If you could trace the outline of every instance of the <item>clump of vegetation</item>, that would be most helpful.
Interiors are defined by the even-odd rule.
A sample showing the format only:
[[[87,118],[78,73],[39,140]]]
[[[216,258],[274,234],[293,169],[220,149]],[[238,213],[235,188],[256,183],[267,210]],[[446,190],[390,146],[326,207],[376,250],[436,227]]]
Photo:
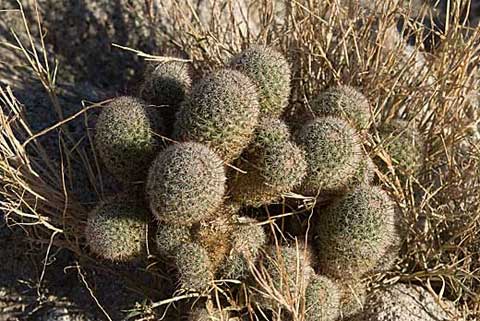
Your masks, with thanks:
[[[180,141],[194,141],[204,143],[214,150],[224,161],[229,162],[238,157],[251,140],[258,121],[259,108],[257,90],[254,84],[244,75],[238,71],[227,69],[223,69],[212,73],[199,81],[193,86],[190,99],[182,107],[177,115],[177,120],[174,131],[174,138]]]
[[[316,226],[316,239],[318,259],[322,272],[336,278],[357,278],[374,267],[385,253],[395,236],[394,204],[386,193],[378,187],[363,185],[353,190],[320,211],[319,220]]]
[[[289,63],[282,54],[270,47],[264,47],[257,45],[253,45],[231,59],[230,64],[232,68],[239,70],[251,78],[259,90],[260,109],[262,114],[266,116],[277,117],[281,115],[288,103],[290,92],[290,81],[291,75]]]
[[[340,299],[340,293],[335,283],[327,277],[318,275],[314,275],[311,279],[305,291],[305,321],[333,321],[337,319],[339,315]]]
[[[212,285],[214,277],[212,263],[206,250],[198,244],[194,243],[185,243],[176,248],[174,256],[174,261],[178,271],[179,286],[181,289],[199,291],[204,291]]]
[[[301,183],[306,173],[306,163],[304,153],[291,139],[287,125],[278,119],[264,118],[257,129],[255,139],[243,154],[241,160],[238,165],[243,171],[232,170],[233,174],[229,181],[229,189],[233,200],[241,204],[253,206],[258,206],[271,203],[279,198],[285,193],[290,192],[293,188]]]
[[[145,248],[146,240],[147,218],[147,214],[144,208],[127,202],[123,202],[116,199],[111,201],[105,202],[99,205],[93,210],[89,214],[85,230],[85,234],[87,242],[91,251],[97,255],[103,258],[114,261],[128,261],[136,259],[142,255]]]
[[[161,147],[161,143],[158,140],[155,135],[163,132],[164,128],[163,120],[159,116],[153,108],[146,107],[142,101],[133,97],[124,96],[116,98],[106,106],[102,110],[96,124],[95,146],[102,160],[106,167],[114,176],[123,181],[132,181],[144,179],[149,165]]]
[[[345,121],[338,118],[330,117],[316,118],[308,123],[300,129],[296,136],[297,141],[300,147],[304,150],[307,163],[307,173],[299,191],[305,195],[314,196],[326,193],[336,193],[345,191],[348,187],[349,180],[354,176],[358,169],[361,158],[361,152],[358,135],[352,127]]]
[[[388,156],[388,158],[382,157],[383,158],[377,157],[377,160],[381,168],[388,172],[388,165],[391,164],[395,170],[403,177],[417,174],[421,168],[423,163],[423,140],[420,134],[413,126],[413,124],[403,120],[396,119],[386,123],[378,128],[379,135],[381,140],[380,143],[381,146]]]
[[[437,30],[439,47],[421,46],[425,36],[432,37],[430,28],[422,27],[424,17],[414,22],[399,1],[311,1],[308,6],[297,2],[272,6],[271,1],[258,1],[248,7],[256,14],[238,15],[236,5],[222,7],[229,12],[219,24],[215,3],[206,22],[206,12],[196,15],[197,6],[169,8],[178,27],[167,36],[160,25],[141,20],[142,29],[161,34],[147,38],[165,44],[158,52],[180,51],[192,60],[192,74],[200,79],[192,97],[186,88],[181,94],[163,91],[175,108],[144,108],[146,117],[124,117],[125,123],[105,122],[110,135],[126,138],[110,156],[113,166],[100,154],[107,168],[122,168],[114,175],[148,193],[148,204],[139,206],[145,211],[150,206],[158,220],[145,219],[144,230],[157,231],[158,252],[148,247],[148,261],[137,262],[147,279],[180,286],[173,298],[151,303],[151,295],[161,294],[156,283],[141,284],[132,273],[129,287],[149,298],[134,308],[131,315],[145,320],[159,318],[165,307],[179,304],[180,320],[188,315],[182,303],[215,302],[219,310],[234,311],[239,318],[303,321],[336,314],[324,311],[335,291],[323,297],[324,276],[334,281],[339,293],[340,319],[355,315],[363,305],[368,288],[377,291],[378,285],[411,279],[435,289],[440,278],[442,293],[465,306],[463,312],[470,320],[478,316],[479,263],[475,260],[478,250],[478,212],[480,196],[478,113],[466,93],[478,91],[476,54],[480,35],[464,25],[463,10],[454,0],[446,14],[452,16],[445,30]],[[48,36],[37,44],[32,33],[0,48],[26,55],[9,67],[29,62],[28,68],[0,68],[1,80],[11,72],[7,87],[0,86],[0,187],[0,211],[4,211],[6,222],[24,229],[35,244],[66,247],[82,259],[82,270],[91,269],[92,255],[101,256],[87,237],[82,238],[90,202],[78,201],[72,186],[85,185],[94,199],[128,186],[112,182],[97,163],[87,132],[76,131],[83,115],[88,129],[93,98],[88,97],[61,97],[65,89],[63,75],[49,66],[48,47],[39,49]],[[295,150],[285,151],[276,141],[273,148],[255,142],[264,140],[260,119],[281,123],[280,114],[295,131],[295,142],[304,156],[307,175],[293,193],[278,189],[275,180],[261,185],[273,189],[272,195],[258,201],[264,206],[237,200],[235,210],[224,209],[225,203],[235,200],[234,188],[257,190],[253,183],[235,183],[224,192],[225,168],[242,172],[244,159],[250,161],[256,174],[266,163],[279,173],[290,168]],[[46,91],[61,122],[52,128],[29,127],[24,114],[32,113],[22,96],[37,95],[26,82],[16,86],[16,76],[30,80],[29,70],[33,70]],[[152,127],[181,125],[189,128],[174,128],[180,143],[173,146],[179,150],[192,143],[203,147],[176,154],[169,149],[167,156],[146,133],[163,133]],[[400,251],[402,266],[390,266],[398,236],[393,229],[391,202],[382,190],[388,191],[397,204],[408,235]],[[398,318],[408,314],[400,301],[390,307],[390,303],[376,302],[368,319]],[[231,53],[255,39],[278,46],[291,62],[292,76],[285,58],[268,48],[256,46],[245,50],[229,62],[230,71],[221,69]],[[271,246],[290,242],[292,235],[302,236],[319,251],[308,254],[301,248],[286,254],[292,247],[271,250]],[[111,221],[103,225],[106,243],[125,247],[130,234],[122,234]],[[315,98],[319,88],[339,82],[357,86],[373,100],[368,114],[366,98],[345,86],[335,86]],[[150,11],[134,10],[135,16],[157,22],[162,21],[161,6],[146,6]],[[180,107],[178,122],[149,121],[151,116]],[[376,187],[371,187],[371,163],[367,155],[375,156],[380,168]],[[231,99],[242,103],[253,100],[258,104],[255,112],[229,106]],[[84,111],[71,113],[70,98],[81,99],[87,104]],[[390,131],[390,119],[416,120]],[[102,79],[113,90],[130,92],[130,87]],[[297,121],[309,104],[313,113],[306,124]],[[413,160],[404,157],[418,154],[408,148],[420,142],[420,157]],[[256,218],[242,225],[236,220],[239,213]],[[136,51],[139,56],[162,61],[170,59]],[[177,276],[163,269],[169,262],[177,267]],[[218,103],[206,92],[223,95],[217,109],[211,107]],[[158,157],[148,178],[145,172],[156,153]],[[108,269],[128,269],[131,265],[107,264]],[[406,136],[410,137],[391,150],[389,144]],[[217,314],[210,308],[202,315],[217,318]],[[416,129],[421,130],[426,148],[417,138]],[[289,219],[297,219],[301,223],[292,228]],[[445,267],[457,267],[445,277]],[[105,138],[105,151],[114,146]],[[272,133],[285,132],[281,124]],[[397,30],[406,24],[403,36]],[[125,255],[115,261],[131,260]],[[145,84],[141,94],[148,96]],[[150,159],[148,149],[155,145]],[[313,267],[325,276],[315,274]],[[75,91],[83,85],[74,84]]]
[[[352,87],[345,85],[341,85],[332,87],[322,92],[315,98],[310,103],[311,110],[315,116],[333,116],[347,120],[350,124],[359,130],[364,130],[369,128],[371,119],[370,105],[368,99],[361,93]]]
[[[190,225],[207,218],[222,204],[225,190],[225,171],[221,159],[207,147],[198,143],[187,142],[172,145],[160,153],[153,162],[148,175],[146,190],[151,210],[159,221],[169,224]]]

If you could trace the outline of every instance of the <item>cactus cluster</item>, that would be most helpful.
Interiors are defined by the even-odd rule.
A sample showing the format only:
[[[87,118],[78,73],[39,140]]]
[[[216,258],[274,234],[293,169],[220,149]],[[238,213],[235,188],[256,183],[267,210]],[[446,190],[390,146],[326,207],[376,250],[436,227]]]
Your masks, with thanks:
[[[253,46],[233,57],[227,66],[208,73],[192,83],[185,64],[177,62],[160,64],[146,78],[140,94],[147,102],[131,97],[116,98],[103,109],[96,126],[96,148],[106,168],[121,181],[123,187],[141,188],[140,206],[111,202],[95,208],[87,220],[86,240],[92,252],[101,257],[116,261],[127,261],[142,257],[147,240],[146,231],[154,231],[154,248],[149,251],[176,271],[175,283],[178,289],[205,293],[218,287],[219,279],[231,286],[230,280],[242,280],[254,294],[250,298],[255,307],[274,311],[292,301],[295,306],[302,306],[306,321],[320,320],[333,321],[339,316],[352,315],[361,305],[365,292],[359,279],[377,268],[387,252],[397,244],[393,202],[380,187],[371,185],[376,171],[375,166],[366,151],[371,145],[366,143],[370,122],[370,107],[366,98],[350,86],[332,87],[311,102],[313,114],[302,126],[294,128],[292,119],[284,112],[290,96],[290,70],[287,61],[280,53],[269,47]],[[298,200],[305,196],[318,202],[310,212],[309,230],[300,227],[306,238],[300,246],[277,245],[291,242],[288,236],[282,235],[282,241],[277,240],[277,231],[283,233],[270,213],[281,207],[284,214],[288,206],[294,211],[305,211],[305,204],[298,206]],[[159,106],[170,106],[177,112],[167,115],[159,111]],[[204,312],[190,315],[194,320],[209,318]],[[285,300],[278,297],[287,294]]]

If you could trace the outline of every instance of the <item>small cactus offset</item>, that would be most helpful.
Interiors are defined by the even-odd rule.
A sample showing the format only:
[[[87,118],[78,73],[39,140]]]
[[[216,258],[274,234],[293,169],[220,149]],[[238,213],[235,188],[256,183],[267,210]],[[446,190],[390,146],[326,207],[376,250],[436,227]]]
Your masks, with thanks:
[[[261,122],[256,132],[256,137],[244,153],[241,160],[237,164],[244,172],[232,170],[233,175],[229,180],[229,190],[233,200],[243,205],[258,206],[271,203],[279,198],[285,193],[292,191],[293,188],[301,183],[306,173],[306,163],[304,153],[291,139],[288,128],[285,123],[277,119],[269,119],[265,118]]]
[[[147,213],[145,209],[139,206],[129,203],[122,202],[115,199],[99,205],[92,211],[89,214],[85,231],[86,239],[91,251],[103,258],[114,261],[127,261],[134,260],[142,256],[146,243]]]
[[[296,136],[297,141],[300,147],[304,150],[307,163],[307,174],[298,190],[305,195],[312,196],[316,196],[323,193],[339,193],[343,192],[349,188],[348,183],[357,172],[361,159],[361,151],[359,143],[359,137],[353,128],[345,121],[338,118],[330,117],[317,118],[307,123],[304,127],[300,129]]]
[[[169,224],[190,225],[208,218],[222,203],[225,190],[225,171],[221,159],[207,147],[198,143],[182,143],[172,145],[160,153],[153,162],[148,175],[146,190],[151,210],[159,221]]]
[[[175,115],[183,102],[188,99],[191,88],[191,79],[188,70],[188,65],[184,62],[176,61],[160,62],[151,68],[144,80],[140,89],[140,97],[149,103],[155,105],[165,120],[168,132],[170,135],[175,119]]]
[[[335,282],[324,276],[314,274],[305,290],[305,321],[332,321],[337,320],[340,310],[340,295],[339,290]]]
[[[211,260],[206,250],[198,244],[194,243],[185,243],[175,249],[174,262],[178,270],[179,288],[186,290],[191,290],[203,292],[212,284],[214,277],[214,273]]]
[[[370,105],[368,99],[361,93],[352,87],[344,85],[341,85],[330,88],[320,94],[310,102],[311,110],[315,116],[332,116],[341,118],[346,120],[353,126],[359,130],[363,130],[368,129],[371,121],[370,110]]]
[[[406,121],[397,119],[384,124],[378,129],[381,140],[380,144],[388,155],[391,161],[393,168],[403,177],[411,175],[417,175],[422,166],[423,160],[423,143],[420,133],[410,124]],[[388,172],[387,164],[377,156],[377,162],[382,169],[386,172]]]
[[[322,272],[327,275],[338,278],[357,278],[374,267],[379,261],[396,237],[394,204],[386,193],[378,187],[363,185],[348,193],[325,208],[320,210],[318,222],[316,226],[316,240],[318,260]]]
[[[158,106],[167,106],[177,107],[187,98],[191,85],[191,81],[186,63],[177,61],[171,61],[167,62],[162,62],[151,68],[140,89],[140,96],[147,101]]]
[[[376,166],[371,158],[367,154],[362,156],[357,171],[351,179],[347,185],[352,189],[359,185],[364,184],[369,184],[373,181],[375,174]]]
[[[156,238],[156,242],[157,248],[162,255],[169,256],[173,256],[177,248],[183,244],[187,243],[192,242],[192,237],[190,227],[181,225],[177,225],[165,224],[160,223],[157,230]]]
[[[252,79],[259,90],[260,111],[262,115],[269,117],[277,117],[281,115],[288,103],[290,92],[290,83],[291,73],[289,63],[282,54],[270,47],[264,47],[257,45],[250,47],[231,59],[230,64],[231,67],[242,72]]]
[[[260,249],[266,244],[266,234],[262,227],[257,224],[258,222],[251,218],[241,217],[234,223],[230,238],[231,246],[231,250],[219,270],[221,278],[241,280],[247,277],[249,270],[249,263],[254,264],[260,253]]]
[[[229,162],[237,158],[253,137],[254,129],[257,124],[259,111],[257,90],[252,82],[245,76],[236,70],[222,69],[211,74],[202,79],[193,86],[190,99],[182,107],[177,115],[177,121],[175,125],[174,138],[180,141],[194,141],[204,143],[214,150],[224,161]]]
[[[104,107],[96,123],[95,146],[102,160],[106,167],[114,176],[123,181],[128,181],[141,180],[145,178],[148,167],[161,147],[161,144],[155,136],[155,134],[161,134],[164,130],[164,125],[162,119],[154,108],[147,107],[142,101],[136,98],[126,96],[117,98]]]

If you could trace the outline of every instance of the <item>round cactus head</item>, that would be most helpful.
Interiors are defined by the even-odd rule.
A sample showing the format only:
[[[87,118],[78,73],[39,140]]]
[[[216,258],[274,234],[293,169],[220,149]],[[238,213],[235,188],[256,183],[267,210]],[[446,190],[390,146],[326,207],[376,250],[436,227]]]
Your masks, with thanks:
[[[115,99],[103,108],[96,124],[95,145],[100,157],[108,170],[116,177],[123,181],[131,181],[144,179],[146,175],[149,165],[159,150],[161,146],[160,142],[156,139],[155,135],[164,131],[163,126],[163,122],[154,108],[145,106],[140,100],[132,97],[120,97]]]
[[[254,140],[243,154],[237,165],[244,171],[242,172],[232,170],[232,176],[229,182],[229,190],[233,200],[243,205],[256,206],[267,204],[278,199],[285,193],[290,192],[293,188],[301,183],[306,173],[306,163],[304,153],[296,144],[291,141],[289,131],[285,123],[277,119],[269,119],[265,118],[261,122],[256,131],[256,136]]]
[[[307,163],[307,174],[299,190],[303,194],[311,196],[315,196],[322,193],[335,193],[345,191],[348,187],[348,183],[357,171],[361,160],[361,151],[359,143],[359,139],[354,129],[344,121],[333,117],[315,118],[307,124],[297,133],[297,140],[300,147],[304,150]]]
[[[356,172],[347,185],[352,189],[359,185],[364,184],[369,184],[373,181],[375,174],[376,166],[372,160],[368,155],[362,155],[359,165]]]
[[[145,246],[146,238],[147,214],[144,209],[130,203],[125,203],[115,200],[98,205],[89,215],[85,231],[86,239],[91,251],[100,257],[114,261],[129,261],[140,257],[143,253]]]
[[[178,270],[179,288],[187,290],[205,291],[211,284],[213,280],[213,268],[208,254],[206,250],[198,244],[194,243],[185,243],[176,248],[174,260]]]
[[[266,235],[262,227],[256,224],[258,222],[251,218],[241,217],[233,224],[230,238],[231,246],[231,250],[229,254],[222,265],[219,270],[221,278],[230,279],[235,279],[239,280],[243,279],[248,275],[249,269],[249,263],[255,263],[261,248],[266,242]]]
[[[169,224],[190,225],[208,218],[222,203],[225,190],[225,171],[221,159],[207,147],[198,143],[182,143],[172,145],[160,153],[153,162],[149,172],[146,189],[151,209],[159,221]]]
[[[290,83],[291,73],[289,64],[283,55],[270,47],[266,47],[255,45],[245,50],[231,59],[230,66],[235,69],[239,70],[251,78],[259,89],[260,109],[262,114],[268,116],[280,116],[287,105],[290,93]]]
[[[326,276],[314,275],[305,290],[305,321],[332,321],[337,320],[340,310],[340,293],[336,284]]]
[[[187,243],[192,242],[192,236],[189,227],[181,225],[177,225],[165,224],[160,223],[157,230],[156,238],[156,242],[157,248],[162,255],[170,256],[174,255],[176,249],[183,244]]]
[[[368,129],[370,122],[370,105],[368,99],[362,94],[350,86],[340,85],[331,88],[319,94],[316,98],[311,101],[311,110],[315,116],[332,116],[344,119],[356,128],[360,130]]]
[[[384,124],[379,128],[379,132],[383,149],[389,156],[393,167],[402,175],[414,175],[418,173],[422,165],[423,153],[423,143],[419,132],[405,121],[401,120],[395,120]],[[388,170],[386,164],[378,158],[377,159],[380,168],[382,168],[386,173]]]
[[[355,278],[372,269],[381,258],[395,237],[394,204],[385,192],[378,187],[362,185],[335,201],[320,212],[316,232],[318,259],[322,272],[330,276],[338,278],[350,277]]]
[[[188,68],[186,63],[178,61],[172,61],[168,62],[162,62],[153,67],[148,73],[144,81],[140,90],[141,97],[150,103],[160,106],[168,105],[169,106],[177,106],[185,100],[190,89],[191,85],[191,80],[188,72]]]
[[[180,141],[194,141],[204,143],[214,150],[219,156],[227,162],[237,158],[253,137],[254,129],[257,124],[259,111],[257,91],[251,80],[236,70],[223,69],[215,72],[202,79],[193,86],[190,100],[183,105],[178,113],[174,131],[174,138]]]

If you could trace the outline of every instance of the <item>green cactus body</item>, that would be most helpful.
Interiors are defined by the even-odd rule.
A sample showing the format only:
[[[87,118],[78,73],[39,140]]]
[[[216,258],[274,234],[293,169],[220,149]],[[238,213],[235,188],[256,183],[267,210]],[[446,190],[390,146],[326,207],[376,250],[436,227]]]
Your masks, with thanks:
[[[176,249],[183,244],[187,243],[192,242],[192,237],[189,226],[180,225],[160,224],[157,231],[156,238],[156,244],[158,249],[162,255],[170,256],[174,255]]]
[[[225,190],[225,171],[221,159],[207,147],[198,143],[182,143],[173,145],[161,152],[153,162],[149,172],[146,189],[151,209],[159,221],[169,224],[190,225],[208,218],[222,203]]]
[[[344,121],[340,119],[332,117],[327,117],[323,118],[317,118],[309,122],[297,133],[296,138],[299,145],[304,151],[307,163],[307,174],[298,192],[311,196],[321,195],[323,193],[336,193],[343,192],[349,188],[348,184],[357,172],[361,159],[361,151],[358,136],[353,128]]]
[[[375,173],[376,166],[372,160],[367,154],[362,156],[357,171],[351,179],[347,185],[352,189],[359,185],[364,184],[369,184],[373,181]]]
[[[305,291],[305,321],[333,321],[338,318],[340,310],[340,295],[339,290],[335,283],[327,277],[318,275],[314,275],[311,279]]]
[[[375,267],[396,236],[394,206],[387,194],[378,187],[365,185],[361,185],[323,209],[319,214],[315,232],[319,265],[324,274],[337,278],[356,278]]]
[[[238,157],[253,137],[254,130],[258,122],[259,109],[257,92],[255,86],[246,76],[235,70],[224,69],[215,72],[202,79],[193,86],[190,100],[184,104],[177,115],[177,120],[174,131],[174,138],[180,141],[194,141],[204,143],[214,150],[224,161],[229,162]]]
[[[194,243],[185,243],[178,247],[175,252],[174,260],[178,270],[179,285],[181,289],[187,290],[204,291],[212,284],[213,278],[213,272],[212,263],[206,250],[198,244]]]
[[[153,67],[148,73],[140,89],[140,96],[147,101],[158,106],[164,105],[173,106],[179,106],[186,98],[189,92],[191,85],[191,81],[186,63],[177,61],[172,61],[170,62],[162,62]]]
[[[266,242],[266,235],[262,227],[256,224],[258,222],[254,219],[243,217],[245,218],[238,218],[234,224],[230,238],[231,246],[231,250],[219,270],[220,277],[226,279],[234,279],[241,280],[248,276],[249,270],[249,263],[255,263],[261,248]]]
[[[285,193],[290,192],[293,188],[301,183],[306,173],[306,164],[304,152],[294,143],[290,140],[290,134],[285,123],[277,119],[263,119],[256,131],[256,136],[254,140],[243,154],[242,159],[238,162],[238,166],[247,173],[232,170],[233,175],[229,181],[229,190],[233,200],[243,205],[256,206],[267,204],[278,199]]]
[[[408,122],[401,120],[394,120],[385,124],[384,124],[379,128],[379,132],[383,148],[391,158],[392,164],[398,173],[403,176],[414,175],[418,174],[423,162],[423,142],[417,130],[408,124]],[[388,172],[388,169],[385,163],[378,159],[379,166],[384,172]]]
[[[239,70],[251,78],[259,89],[260,106],[261,114],[270,117],[277,117],[281,115],[288,103],[290,92],[290,85],[291,73],[289,64],[283,55],[272,48],[255,45],[245,50],[231,59],[230,66],[235,69]]]
[[[350,86],[340,85],[331,88],[321,93],[314,99],[310,102],[311,110],[315,116],[333,116],[347,120],[350,124],[359,130],[364,130],[369,128],[370,122],[370,105],[368,99],[362,94]]]
[[[162,120],[153,108],[146,107],[140,100],[132,97],[119,97],[110,102],[102,111],[96,124],[95,146],[103,162],[107,168],[114,176],[123,181],[128,181],[141,180],[145,178],[150,163],[161,148],[161,144],[155,137],[155,133],[160,133],[164,131],[163,122]]]
[[[147,216],[146,211],[142,208],[131,204],[115,200],[98,205],[89,215],[85,231],[86,239],[91,251],[100,257],[114,261],[129,261],[139,258],[143,253],[145,246],[146,238]]]
[[[170,134],[175,120],[175,115],[178,111],[181,104],[188,99],[191,88],[191,79],[189,75],[187,64],[183,62],[174,61],[162,62],[154,66],[148,71],[144,81],[140,89],[140,97],[151,104],[157,106],[163,117],[168,128],[168,134]]]

